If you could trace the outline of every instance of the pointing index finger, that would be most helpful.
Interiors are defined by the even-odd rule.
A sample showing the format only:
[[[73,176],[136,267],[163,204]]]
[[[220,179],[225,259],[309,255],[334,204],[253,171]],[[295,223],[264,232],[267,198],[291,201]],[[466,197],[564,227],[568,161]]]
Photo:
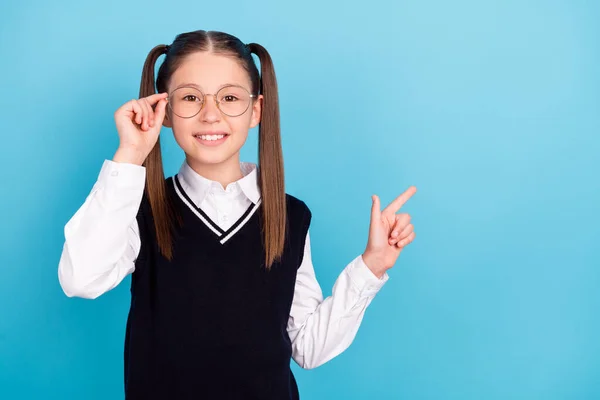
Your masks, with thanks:
[[[415,186],[411,186],[403,193],[396,198],[393,202],[388,205],[384,211],[392,212],[394,213],[398,212],[403,205],[415,194],[417,190]]]

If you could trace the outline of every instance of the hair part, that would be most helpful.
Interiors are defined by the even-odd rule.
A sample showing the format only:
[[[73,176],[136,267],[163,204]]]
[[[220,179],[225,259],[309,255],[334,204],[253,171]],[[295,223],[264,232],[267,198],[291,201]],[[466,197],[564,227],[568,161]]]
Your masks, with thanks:
[[[280,259],[284,248],[287,217],[284,178],[283,157],[280,130],[280,120],[277,81],[272,60],[267,50],[262,46],[255,43],[245,44],[234,36],[222,32],[198,30],[191,32],[179,34],[171,45],[158,45],[149,52],[143,68],[139,96],[144,97],[157,93],[167,92],[171,77],[188,55],[198,52],[208,52],[235,58],[248,73],[250,78],[252,94],[262,94],[263,99],[261,120],[259,124],[258,167],[258,182],[262,199],[263,216],[262,223],[262,237],[265,253],[265,268],[270,269],[274,263]],[[173,256],[173,227],[175,223],[181,223],[166,193],[166,188],[159,138],[144,163],[146,170],[146,192],[151,208],[160,252],[170,261]],[[166,56],[159,68],[155,83],[155,66],[158,59],[162,54]],[[256,54],[260,62],[260,74],[251,54]]]

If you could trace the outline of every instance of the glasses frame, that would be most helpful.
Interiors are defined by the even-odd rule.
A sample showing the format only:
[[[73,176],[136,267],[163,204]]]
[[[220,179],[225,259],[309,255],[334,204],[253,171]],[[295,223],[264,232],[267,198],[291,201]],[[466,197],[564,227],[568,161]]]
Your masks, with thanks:
[[[227,85],[218,90],[216,94],[206,94],[201,90],[195,87],[191,86],[183,86],[176,89],[169,93],[167,103],[170,110],[176,115],[181,118],[187,119],[192,118],[196,116],[201,112],[205,105],[207,96],[212,96],[216,106],[219,111],[224,115],[231,117],[237,117],[242,115],[246,113],[250,107],[252,100],[248,104],[245,110],[239,114],[235,115],[231,115],[224,112],[219,105],[220,103],[217,99],[217,94],[222,90],[231,87],[241,88],[247,92],[250,99],[255,99],[259,96],[255,94],[251,94],[249,90],[244,87],[240,85]],[[201,105],[197,112],[193,115],[187,117],[181,116],[174,111],[172,105],[171,97],[176,91],[181,89],[192,89],[199,92],[202,96],[202,100]]]

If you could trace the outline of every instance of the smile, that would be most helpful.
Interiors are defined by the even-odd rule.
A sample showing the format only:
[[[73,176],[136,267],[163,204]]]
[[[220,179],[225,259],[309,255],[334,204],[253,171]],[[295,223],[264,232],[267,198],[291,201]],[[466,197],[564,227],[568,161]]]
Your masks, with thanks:
[[[222,134],[216,134],[214,135],[195,135],[193,136],[202,140],[210,141],[214,141],[222,139],[228,135]]]
[[[206,134],[202,134],[198,133],[193,135],[197,142],[198,142],[204,146],[217,146],[226,141],[230,134],[222,133]]]

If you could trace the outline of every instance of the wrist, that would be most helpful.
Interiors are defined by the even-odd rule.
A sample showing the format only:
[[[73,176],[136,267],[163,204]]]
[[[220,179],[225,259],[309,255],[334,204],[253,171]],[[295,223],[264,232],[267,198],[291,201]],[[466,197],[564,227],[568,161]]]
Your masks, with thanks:
[[[387,269],[384,265],[382,261],[378,259],[379,258],[366,250],[362,255],[363,261],[369,269],[376,277],[381,279]]]
[[[115,153],[113,157],[112,161],[122,163],[126,163],[133,164],[141,166],[146,159],[146,155],[142,152],[134,148],[130,147],[119,147]]]

